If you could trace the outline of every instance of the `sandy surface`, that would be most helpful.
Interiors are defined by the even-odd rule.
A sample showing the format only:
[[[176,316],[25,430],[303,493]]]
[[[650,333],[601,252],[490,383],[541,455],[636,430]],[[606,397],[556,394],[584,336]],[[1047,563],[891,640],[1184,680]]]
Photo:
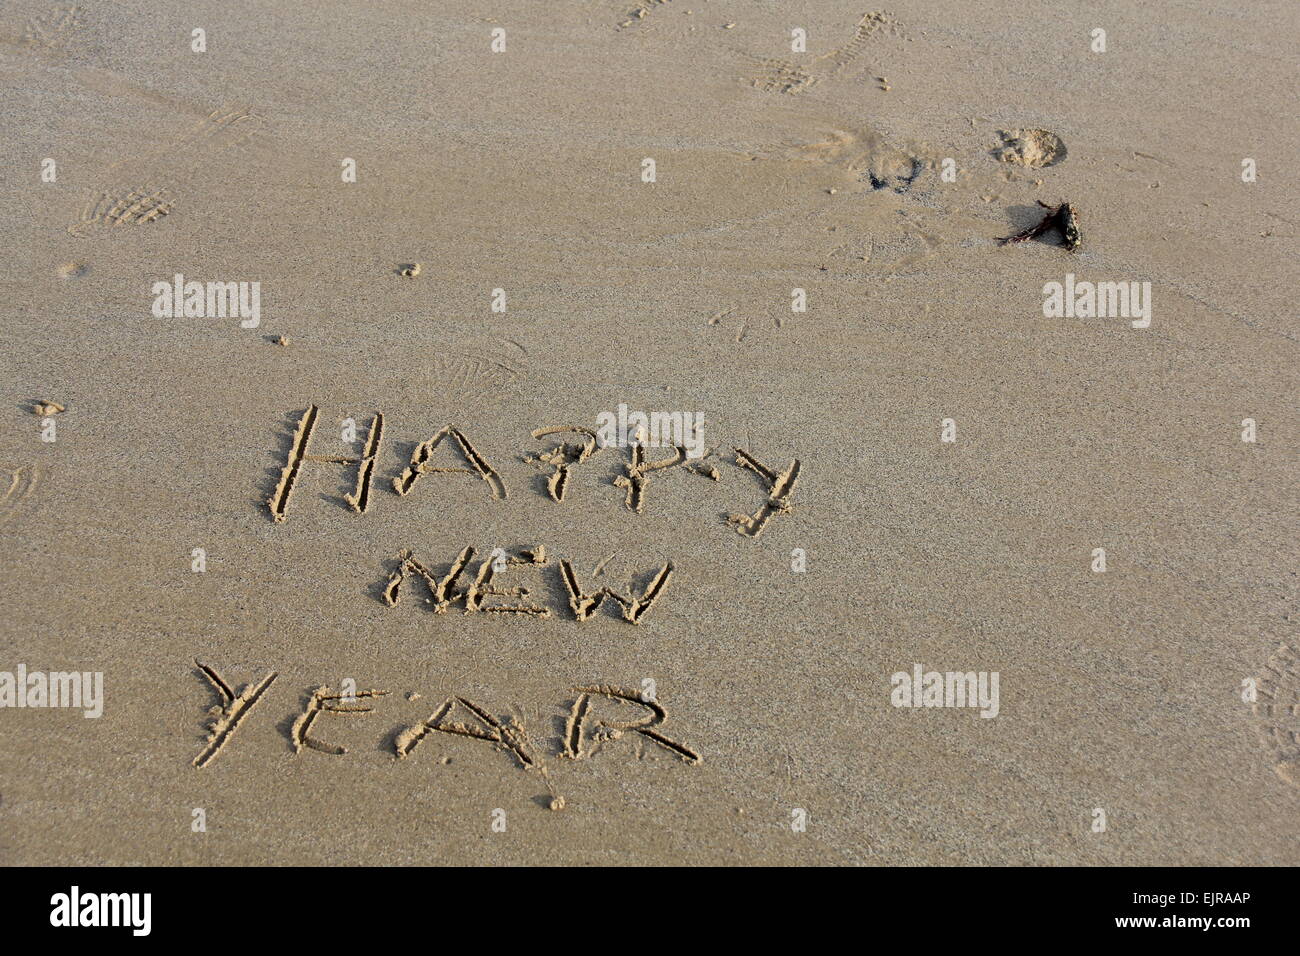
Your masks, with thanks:
[[[103,717],[68,709],[0,709],[0,860],[6,863],[899,863],[1300,864],[1297,678],[1295,44],[1293,3],[900,1],[886,12],[834,0],[795,4],[694,0],[317,4],[239,0],[185,4],[16,0],[0,12],[4,411],[0,412],[3,670],[103,672]],[[639,515],[625,507],[627,448],[607,447],[572,469],[563,502],[549,496],[534,429],[595,423],[619,407],[699,413],[717,482],[683,465],[650,475]],[[547,564],[502,576],[550,616],[435,610],[413,571],[392,608],[383,593],[404,549],[436,576],[471,545],[470,582],[492,550],[545,545]],[[260,281],[260,328],[227,318],[155,318],[151,287],[180,273],[192,281]],[[999,674],[1000,712],[892,706],[891,674],[923,669]],[[268,509],[301,416],[316,407],[310,455],[358,457],[376,411],[385,417],[365,514],[347,505],[357,468],[307,461],[279,523]],[[1151,326],[1117,316],[1045,318],[1043,286],[1077,280],[1151,283]],[[415,447],[455,425],[505,490],[468,473],[425,473],[403,497],[392,490]],[[629,598],[670,562],[668,585],[634,626],[611,597],[584,622],[570,610],[561,559],[589,592],[605,586]],[[726,520],[764,505],[768,482],[735,464],[739,447],[777,473],[799,459],[798,485],[755,538]],[[228,702],[195,660],[237,692],[277,675],[201,769],[211,708]],[[995,241],[1036,221],[1038,200],[1078,209],[1084,243]],[[579,687],[650,687],[675,750],[631,727],[659,714]],[[295,749],[316,688],[345,683],[388,694],[326,704]],[[1037,130],[1024,166],[1001,153],[1016,130]],[[467,467],[450,434],[430,464]],[[33,400],[57,401],[65,412],[33,415]]]

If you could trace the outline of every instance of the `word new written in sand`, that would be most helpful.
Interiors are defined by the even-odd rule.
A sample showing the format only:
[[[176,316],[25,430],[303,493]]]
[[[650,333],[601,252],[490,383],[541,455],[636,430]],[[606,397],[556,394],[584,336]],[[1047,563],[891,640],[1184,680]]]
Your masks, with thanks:
[[[435,614],[460,604],[465,612],[550,617],[550,608],[527,602],[527,587],[502,587],[500,578],[512,570],[555,568],[575,620],[588,621],[602,605],[617,606],[626,622],[639,625],[669,584],[675,568],[670,560],[648,576],[641,591],[624,594],[606,586],[586,591],[568,559],[552,565],[543,545],[509,554],[497,547],[474,567],[475,548],[463,547],[444,573],[437,573],[410,549],[401,550],[383,592],[386,604],[397,606],[407,577],[414,576],[428,589],[427,603]],[[680,468],[716,483],[721,476],[708,454],[690,463],[685,445],[669,445],[661,457],[651,458],[644,442],[609,444],[593,429],[573,424],[535,429],[532,438],[549,440],[549,447],[526,455],[523,460],[543,472],[548,496],[557,503],[564,502],[574,471],[607,450],[626,457],[613,484],[624,490],[624,508],[642,514],[651,477]],[[384,438],[384,415],[375,412],[359,456],[311,454],[312,437],[319,420],[319,408],[312,404],[299,416],[276,488],[266,502],[274,522],[287,520],[292,497],[307,464],[330,464],[356,468],[355,488],[344,498],[352,510],[363,515],[370,510],[377,458]],[[407,465],[389,482],[395,495],[409,496],[421,480],[433,475],[462,474],[481,480],[491,500],[505,500],[508,491],[500,473],[457,426],[448,424],[415,448]],[[776,516],[788,514],[801,469],[797,458],[779,472],[743,449],[735,447],[733,465],[757,476],[767,495],[752,512],[728,514],[727,523],[741,536],[757,538]],[[440,449],[457,460],[453,463],[434,463]],[[517,599],[515,603],[501,603],[502,598]]]

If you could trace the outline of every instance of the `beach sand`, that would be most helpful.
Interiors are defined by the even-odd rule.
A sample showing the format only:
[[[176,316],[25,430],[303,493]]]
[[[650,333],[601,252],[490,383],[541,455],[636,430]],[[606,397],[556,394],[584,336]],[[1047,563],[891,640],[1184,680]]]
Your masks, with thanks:
[[[1297,661],[1295,52],[1293,3],[901,1],[881,10],[833,0],[791,5],[702,0],[314,4],[241,0],[186,4],[15,0],[0,13],[4,409],[0,415],[3,671],[103,673],[102,716],[55,707],[0,708],[0,861],[9,864],[1300,864],[1300,665]],[[707,457],[628,479],[632,450],[534,430],[596,424],[619,410],[698,414]],[[156,317],[155,283],[259,282],[259,327],[228,316]],[[1121,315],[1045,316],[1045,284],[1149,281],[1149,327]],[[925,671],[998,675],[998,709],[894,706],[917,665]],[[1036,223],[1042,202],[1077,209],[1083,243],[1069,253],[1055,231],[1020,245],[996,241]],[[372,458],[363,512],[351,505],[359,467],[309,459],[281,487],[306,415],[314,458]],[[465,547],[475,551],[440,612],[417,568],[440,580]],[[563,501],[548,486],[547,450],[568,443]],[[585,594],[615,593],[579,621],[562,561]],[[392,484],[437,435],[425,472],[400,496]],[[671,564],[649,607],[634,601]],[[547,613],[492,613],[510,603]]]

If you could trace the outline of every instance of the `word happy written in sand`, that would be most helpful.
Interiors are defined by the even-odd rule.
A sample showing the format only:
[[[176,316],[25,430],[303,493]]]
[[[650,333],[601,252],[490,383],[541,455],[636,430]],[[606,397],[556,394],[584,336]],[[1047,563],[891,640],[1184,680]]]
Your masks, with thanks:
[[[420,561],[412,550],[401,550],[384,590],[385,602],[396,607],[408,575],[422,580],[429,593],[428,604],[435,613],[443,613],[454,604],[462,605],[465,613],[518,614],[549,618],[550,609],[527,602],[528,588],[499,586],[499,577],[513,569],[540,569],[550,564],[544,545],[510,554],[496,548],[471,571],[475,548],[464,547],[441,576]],[[624,508],[642,514],[651,477],[679,468],[716,483],[721,476],[707,455],[690,463],[685,445],[670,445],[663,456],[651,459],[643,442],[612,446],[601,440],[596,431],[576,424],[538,428],[531,433],[533,439],[550,439],[550,446],[523,458],[544,473],[547,493],[554,502],[563,503],[574,471],[607,450],[626,458],[613,484],[624,490]],[[274,522],[284,522],[303,470],[309,464],[330,464],[356,468],[356,483],[345,499],[352,510],[365,515],[371,506],[377,459],[384,436],[384,415],[375,412],[359,456],[311,454],[312,437],[319,420],[319,408],[312,404],[299,417],[276,488],[266,502]],[[391,488],[399,497],[410,495],[421,480],[433,475],[461,474],[480,480],[492,501],[508,497],[502,475],[458,427],[449,424],[415,448],[406,467],[391,479]],[[640,593],[623,594],[608,587],[585,591],[569,560],[559,560],[557,570],[575,620],[586,621],[604,604],[620,607],[623,621],[639,624],[668,585],[674,572],[671,560],[649,574]],[[775,516],[789,514],[801,467],[798,458],[777,472],[743,449],[735,448],[733,464],[757,476],[767,494],[753,512],[728,514],[727,523],[741,536],[758,537]],[[517,603],[488,602],[504,598],[522,599]],[[356,440],[349,424],[343,436]]]

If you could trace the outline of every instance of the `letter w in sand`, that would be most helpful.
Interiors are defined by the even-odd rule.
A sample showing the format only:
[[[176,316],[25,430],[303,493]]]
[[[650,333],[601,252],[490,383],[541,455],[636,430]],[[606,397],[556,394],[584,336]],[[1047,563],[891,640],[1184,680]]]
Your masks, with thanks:
[[[672,562],[666,563],[653,577],[639,596],[633,591],[631,597],[624,596],[605,586],[594,592],[583,592],[569,560],[561,560],[560,564],[563,582],[568,593],[570,607],[579,622],[586,621],[598,610],[605,597],[610,597],[622,606],[623,619],[637,625],[666,588],[674,569]]]

